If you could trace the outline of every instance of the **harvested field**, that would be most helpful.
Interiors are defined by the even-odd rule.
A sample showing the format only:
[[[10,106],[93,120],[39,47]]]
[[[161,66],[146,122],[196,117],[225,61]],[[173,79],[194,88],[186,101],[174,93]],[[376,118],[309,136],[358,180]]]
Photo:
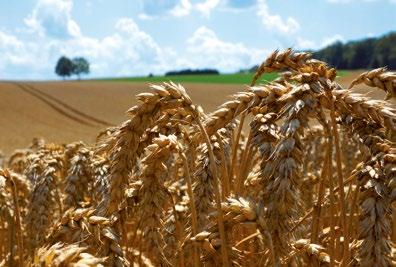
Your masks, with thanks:
[[[63,143],[69,143],[77,140],[81,140],[87,143],[92,143],[96,136],[97,132],[104,128],[103,124],[84,117],[79,112],[99,119],[114,125],[120,124],[125,118],[125,111],[131,106],[136,105],[135,95],[148,90],[149,84],[144,82],[102,81],[68,81],[64,82],[0,82],[0,123],[5,130],[0,137],[0,146],[3,151],[8,154],[15,149],[25,147],[29,144],[34,137],[41,137],[50,142]],[[210,84],[186,83],[185,86],[193,101],[202,105],[205,111],[211,112],[229,96],[236,92],[244,90],[244,86],[237,84]],[[353,89],[361,93],[373,92],[369,96],[381,100],[386,94],[379,90],[360,85]],[[340,84],[347,86],[361,72],[353,71],[339,79]],[[75,110],[66,107],[58,102],[60,101]],[[59,101],[55,101],[49,97],[55,98]],[[36,94],[29,91],[36,90]]]

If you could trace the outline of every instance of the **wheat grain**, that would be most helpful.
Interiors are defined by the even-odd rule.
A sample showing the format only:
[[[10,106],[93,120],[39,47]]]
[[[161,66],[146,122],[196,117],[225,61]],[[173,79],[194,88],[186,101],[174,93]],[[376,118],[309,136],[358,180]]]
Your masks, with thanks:
[[[80,147],[71,160],[71,166],[70,166],[66,180],[65,190],[66,196],[64,200],[64,205],[66,209],[72,207],[81,207],[81,202],[85,201],[89,196],[89,187],[92,180],[92,171],[90,167],[90,162],[92,155],[91,151],[82,147]]]
[[[59,145],[35,138],[27,148],[14,151],[8,158],[0,157],[0,166],[8,169],[0,171],[0,266],[276,266],[395,266],[396,227],[394,207],[396,200],[396,148],[394,144],[396,112],[391,103],[372,99],[343,88],[336,81],[337,72],[323,62],[313,59],[309,53],[296,53],[289,49],[283,52],[274,51],[259,68],[252,82],[256,83],[263,73],[284,71],[274,82],[248,87],[208,115],[198,106],[194,105],[182,86],[172,83],[151,86],[151,92],[137,95],[138,105],[128,110],[129,120],[100,132],[93,148],[80,142]],[[362,83],[386,90],[389,96],[394,96],[394,74],[382,68],[361,75],[351,85]]]

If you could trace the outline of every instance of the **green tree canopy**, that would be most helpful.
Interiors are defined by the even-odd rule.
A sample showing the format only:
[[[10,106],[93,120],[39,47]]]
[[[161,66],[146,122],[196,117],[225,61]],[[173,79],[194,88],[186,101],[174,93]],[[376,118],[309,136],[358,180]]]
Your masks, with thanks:
[[[88,74],[90,71],[90,67],[89,63],[85,58],[81,57],[76,57],[78,58],[74,58],[72,62],[74,67],[73,70],[73,74],[77,75],[79,79],[82,74]]]
[[[71,76],[73,73],[73,67],[74,69],[73,63],[70,59],[64,56],[62,56],[58,61],[55,68],[55,73],[63,78]]]
[[[377,38],[368,38],[361,40],[348,42],[344,44],[340,42],[337,42],[318,51],[314,52],[314,57],[327,62],[334,67],[341,69],[369,69],[385,66],[391,69],[396,69],[396,32],[393,32]]]

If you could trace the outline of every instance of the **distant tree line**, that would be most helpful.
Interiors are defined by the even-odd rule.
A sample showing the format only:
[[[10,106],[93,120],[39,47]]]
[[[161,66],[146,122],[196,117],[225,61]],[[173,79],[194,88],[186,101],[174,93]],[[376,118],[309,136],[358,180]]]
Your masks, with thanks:
[[[331,66],[343,69],[359,69],[376,68],[386,66],[390,69],[396,69],[396,32],[393,32],[378,38],[369,38],[357,41],[353,41],[345,43],[337,42],[313,53],[313,56],[318,59],[328,62]]]
[[[184,75],[198,75],[207,74],[218,75],[220,74],[218,70],[214,69],[182,69],[184,70],[176,71],[170,71],[165,73],[165,76]]]
[[[386,66],[390,69],[396,69],[396,31],[377,38],[368,38],[356,41],[351,41],[344,44],[339,41],[317,51],[312,52],[314,58],[327,62],[330,65],[339,69],[371,69]],[[243,69],[239,72],[254,72],[258,69],[259,65],[255,65],[249,69]]]
[[[75,75],[80,79],[82,74],[88,74],[90,71],[90,67],[89,63],[86,59],[82,57],[78,57],[71,59],[67,58],[69,57],[62,56],[58,61],[55,68],[55,73],[60,76],[64,78],[69,77],[73,75]]]

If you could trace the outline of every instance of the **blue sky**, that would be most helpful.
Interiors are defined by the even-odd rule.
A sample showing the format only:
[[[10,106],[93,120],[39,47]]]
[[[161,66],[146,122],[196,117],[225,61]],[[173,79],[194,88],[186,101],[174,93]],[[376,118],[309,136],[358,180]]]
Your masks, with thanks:
[[[0,79],[55,79],[54,66],[61,54],[69,57],[84,56],[91,62],[91,77],[127,76],[146,75],[150,73],[161,74],[169,70],[185,68],[216,68],[223,72],[233,72],[259,63],[271,50],[292,47],[299,50],[320,48],[337,40],[345,41],[380,35],[396,30],[396,0],[34,0],[12,1],[0,0]]]

